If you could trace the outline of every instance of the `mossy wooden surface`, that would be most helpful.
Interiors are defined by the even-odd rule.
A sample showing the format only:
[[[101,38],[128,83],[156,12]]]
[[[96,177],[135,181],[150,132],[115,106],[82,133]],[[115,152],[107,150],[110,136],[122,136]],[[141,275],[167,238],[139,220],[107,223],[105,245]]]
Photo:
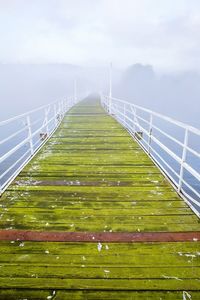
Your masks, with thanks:
[[[32,161],[27,165],[0,199],[0,229],[18,229],[54,231],[132,232],[167,231],[200,231],[199,220],[174,190],[157,168],[123,127],[104,112],[98,101],[87,100],[80,103],[67,114],[58,130]],[[65,243],[0,241],[0,299],[111,299],[115,300],[130,299],[191,299],[200,299],[200,242],[164,243],[101,243]]]
[[[1,207],[0,228],[5,229],[59,230],[70,231],[155,231],[183,231],[200,230],[199,220],[185,203],[179,197],[157,168],[124,128],[105,112],[98,101],[92,101],[86,100],[71,109],[64,119],[60,127],[38,154],[24,169],[2,197],[0,203]]]
[[[121,299],[149,299],[183,299],[183,291],[187,291],[194,299],[198,299],[198,294],[200,283],[200,261],[199,242],[155,243],[100,243],[81,243],[33,242],[10,242],[0,242],[0,299],[4,299],[4,295],[10,295],[11,299],[16,299],[11,295],[22,295],[28,299],[51,299],[47,296],[55,295],[55,299],[68,299],[69,295],[74,299]]]

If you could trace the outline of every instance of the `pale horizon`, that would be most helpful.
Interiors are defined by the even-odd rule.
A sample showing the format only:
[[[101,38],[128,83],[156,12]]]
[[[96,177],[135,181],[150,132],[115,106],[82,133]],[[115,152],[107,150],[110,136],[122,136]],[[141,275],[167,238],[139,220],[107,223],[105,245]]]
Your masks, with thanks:
[[[0,19],[3,26],[0,27],[1,44],[0,55],[0,63],[45,64],[55,63],[88,66],[96,66],[107,65],[111,60],[117,68],[125,68],[132,64],[139,63],[152,65],[158,72],[174,72],[192,70],[200,71],[199,49],[200,45],[199,35],[200,23],[200,2],[196,0],[159,1],[153,0],[108,0],[100,0],[96,1],[88,0],[48,0],[38,1],[12,0],[8,1],[0,0]]]

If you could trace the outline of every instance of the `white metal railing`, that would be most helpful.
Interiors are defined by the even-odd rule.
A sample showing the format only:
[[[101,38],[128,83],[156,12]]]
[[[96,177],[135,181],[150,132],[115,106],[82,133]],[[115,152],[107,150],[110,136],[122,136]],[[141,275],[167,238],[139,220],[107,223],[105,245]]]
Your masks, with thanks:
[[[120,99],[102,95],[101,100],[102,104],[106,111],[124,126],[145,151],[153,160],[163,173],[170,181],[178,193],[188,204],[196,214],[200,217],[200,134],[200,130],[188,125],[163,115],[142,107]]]
[[[23,168],[38,151],[53,133],[61,122],[65,114],[78,100],[71,96],[70,98],[54,102],[23,114],[0,122],[0,196],[12,181],[19,173]]]

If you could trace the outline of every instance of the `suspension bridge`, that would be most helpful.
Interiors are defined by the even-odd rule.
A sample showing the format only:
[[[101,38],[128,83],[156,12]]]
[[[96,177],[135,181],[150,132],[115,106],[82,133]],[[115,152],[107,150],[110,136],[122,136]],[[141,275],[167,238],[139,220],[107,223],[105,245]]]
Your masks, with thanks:
[[[9,145],[1,154],[0,161],[1,171],[0,228],[0,299],[184,299],[200,299],[200,261],[199,186],[200,176],[197,163],[192,164],[191,155],[199,161],[200,154],[194,141],[199,139],[199,130],[123,100],[102,96],[101,100],[90,97],[78,102],[72,98],[54,103],[36,110],[0,123],[1,128],[8,127],[9,133],[2,137],[0,146]],[[178,128],[179,139],[173,136],[174,128]],[[12,124],[17,124],[14,133]]]

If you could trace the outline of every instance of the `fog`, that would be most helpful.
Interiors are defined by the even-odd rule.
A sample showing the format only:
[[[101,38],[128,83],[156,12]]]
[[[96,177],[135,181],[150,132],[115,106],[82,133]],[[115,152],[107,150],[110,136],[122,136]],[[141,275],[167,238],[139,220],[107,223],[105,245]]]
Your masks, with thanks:
[[[74,81],[76,78],[77,86],[77,93],[80,98],[92,91],[97,91],[101,88],[98,84],[104,85],[99,78],[103,78],[101,74],[102,70],[100,69],[96,70],[93,68],[85,68],[68,64],[0,64],[0,103],[1,107],[0,114],[0,120],[2,120],[38,107],[42,105],[47,104],[53,101],[69,97],[73,95],[74,91]]]
[[[200,120],[199,116],[200,108],[200,73],[193,71],[188,71],[173,73],[156,73],[151,65],[134,64],[122,73],[121,79],[115,86],[114,90],[115,96],[121,98],[164,114],[197,127],[200,127]]]
[[[200,29],[200,2],[196,0],[185,1],[181,0],[165,0],[161,1],[153,0],[100,0],[96,1],[92,0],[28,0],[0,0],[0,7],[0,120],[13,116],[44,104],[73,94],[73,83],[76,78],[79,98],[94,91],[108,93],[109,74],[108,70],[109,62],[113,62],[113,95],[147,107],[154,110],[199,127],[200,71],[199,49],[200,45],[199,33]]]
[[[109,67],[105,65],[101,67],[89,67],[66,64],[0,64],[0,102],[1,106],[0,115],[0,121],[50,102],[73,95],[73,89],[75,78],[77,82],[77,93],[79,98],[93,92],[102,92],[108,95],[109,83]],[[200,128],[199,110],[200,112],[200,74],[196,71],[192,71],[160,73],[155,71],[153,66],[137,63],[131,65],[127,68],[118,68],[114,65],[112,70],[113,84],[113,96],[118,97],[167,115]]]
[[[0,0],[0,121],[4,120],[60,99],[66,99],[74,95],[74,81],[77,88],[76,94],[80,100],[89,95],[94,98],[101,94],[109,95],[109,74],[112,74],[112,96],[126,100],[194,126],[200,128],[200,62],[199,58],[200,38],[200,0],[96,0]],[[143,144],[148,144],[148,151],[164,169],[168,168],[169,177],[175,179],[177,186],[182,184],[186,191],[191,188],[190,192],[199,198],[199,174],[200,170],[199,159],[199,136],[169,124],[153,117],[153,128],[138,115],[139,120],[144,123],[142,127],[136,121],[132,133]],[[48,135],[50,124],[45,121],[41,111],[42,119],[39,114],[31,117],[31,127],[28,120],[19,120],[15,123],[1,126],[0,135],[1,142],[0,153],[2,157],[0,183],[2,179],[5,184],[9,177],[37,148]],[[126,125],[133,126],[133,115],[127,112]],[[188,148],[183,150],[181,146],[184,142],[188,142]],[[55,121],[59,121],[61,116],[58,111]],[[53,130],[56,123],[52,120],[51,125]],[[112,61],[112,72],[110,73],[109,66]],[[176,138],[179,142],[174,144]],[[49,114],[54,114],[53,109]],[[188,165],[193,168],[192,172]]]

